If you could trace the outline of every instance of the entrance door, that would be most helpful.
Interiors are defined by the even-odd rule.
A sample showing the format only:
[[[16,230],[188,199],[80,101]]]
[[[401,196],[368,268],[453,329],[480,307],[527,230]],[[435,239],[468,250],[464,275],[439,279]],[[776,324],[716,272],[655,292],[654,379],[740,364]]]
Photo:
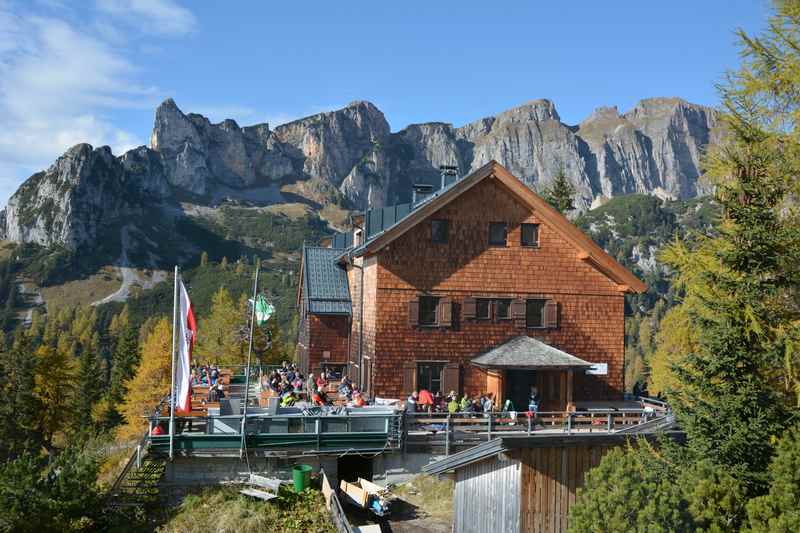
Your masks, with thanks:
[[[532,370],[506,370],[506,376],[505,397],[509,399],[513,402],[514,408],[518,411],[527,411],[531,385],[536,385],[536,371]],[[502,406],[497,407],[502,408]]]

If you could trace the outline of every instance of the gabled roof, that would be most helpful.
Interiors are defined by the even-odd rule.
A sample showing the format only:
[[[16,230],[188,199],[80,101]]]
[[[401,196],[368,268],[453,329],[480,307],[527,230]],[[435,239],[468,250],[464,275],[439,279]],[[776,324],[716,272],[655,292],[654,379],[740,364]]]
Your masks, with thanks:
[[[542,222],[556,232],[578,249],[577,258],[588,263],[616,283],[621,291],[642,293],[647,290],[646,285],[628,270],[609,255],[591,239],[555,209],[496,161],[491,161],[467,176],[447,186],[428,198],[420,205],[406,216],[349,253],[353,256],[371,255],[379,251],[446,205],[460,196],[485,179],[496,179],[521,201],[535,211]]]
[[[347,274],[336,262],[337,257],[341,254],[341,250],[332,248],[304,246],[303,251],[302,267],[303,285],[302,297],[306,300],[308,312],[312,314],[329,315],[351,315],[352,311]]]
[[[551,346],[537,339],[523,335],[512,338],[500,345],[472,359],[472,364],[485,368],[517,368],[540,369],[573,368],[589,368],[592,364],[568,353]]]

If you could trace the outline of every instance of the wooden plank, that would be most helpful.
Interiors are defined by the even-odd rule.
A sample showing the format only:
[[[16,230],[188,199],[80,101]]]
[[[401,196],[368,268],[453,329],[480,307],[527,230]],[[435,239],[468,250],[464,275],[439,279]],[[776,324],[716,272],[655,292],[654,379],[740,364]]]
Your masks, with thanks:
[[[250,488],[240,490],[240,493],[245,495],[267,501],[277,498],[277,495],[268,492]]]
[[[561,508],[560,487],[559,477],[561,469],[560,469],[562,452],[563,448],[557,448],[553,447],[554,455],[554,465],[553,488],[553,531],[559,531],[558,527],[559,527]]]
[[[328,479],[326,474],[323,473],[321,487],[324,498],[325,498],[326,506],[329,511],[331,508],[331,500],[333,493],[333,489]]]
[[[567,516],[569,509],[569,505],[568,501],[569,497],[569,492],[568,488],[569,482],[569,477],[568,479],[570,453],[568,448],[561,448],[561,474],[559,479],[560,483],[560,506],[559,531],[566,531],[567,527]]]

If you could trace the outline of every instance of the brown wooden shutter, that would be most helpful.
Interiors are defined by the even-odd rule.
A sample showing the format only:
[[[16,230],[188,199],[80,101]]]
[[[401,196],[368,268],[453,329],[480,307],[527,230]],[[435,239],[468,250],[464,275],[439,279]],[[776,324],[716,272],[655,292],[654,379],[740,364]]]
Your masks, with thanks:
[[[440,299],[438,303],[437,316],[438,327],[452,327],[452,300],[446,297]]]
[[[559,320],[558,303],[552,300],[548,300],[544,307],[544,323],[545,327],[550,328],[558,328],[559,324]]]
[[[406,397],[416,390],[417,365],[411,361],[404,361],[403,366],[403,396]]]
[[[524,328],[527,326],[526,321],[526,304],[525,300],[521,299],[517,299],[512,301],[511,306],[511,316],[514,323],[515,327],[520,328]]]
[[[410,327],[416,327],[419,323],[420,305],[418,297],[413,297],[408,303],[408,319]]]
[[[441,384],[441,389],[442,395],[446,395],[451,391],[453,391],[460,396],[460,383],[461,371],[459,363],[449,363],[442,369]]]
[[[463,302],[462,309],[463,320],[475,320],[477,313],[477,302],[476,298],[472,297],[466,297]]]

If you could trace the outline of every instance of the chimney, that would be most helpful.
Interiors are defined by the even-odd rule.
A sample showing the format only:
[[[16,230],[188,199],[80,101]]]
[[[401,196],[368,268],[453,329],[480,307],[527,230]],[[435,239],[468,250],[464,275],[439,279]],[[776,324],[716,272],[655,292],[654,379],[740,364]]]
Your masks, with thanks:
[[[433,189],[433,185],[422,183],[416,183],[412,185],[412,207],[417,204],[417,202],[422,200],[426,196],[432,193]]]
[[[458,177],[458,167],[450,165],[440,165],[439,169],[441,174],[441,184],[440,188],[443,189],[447,184],[447,176],[454,176],[457,181]]]

